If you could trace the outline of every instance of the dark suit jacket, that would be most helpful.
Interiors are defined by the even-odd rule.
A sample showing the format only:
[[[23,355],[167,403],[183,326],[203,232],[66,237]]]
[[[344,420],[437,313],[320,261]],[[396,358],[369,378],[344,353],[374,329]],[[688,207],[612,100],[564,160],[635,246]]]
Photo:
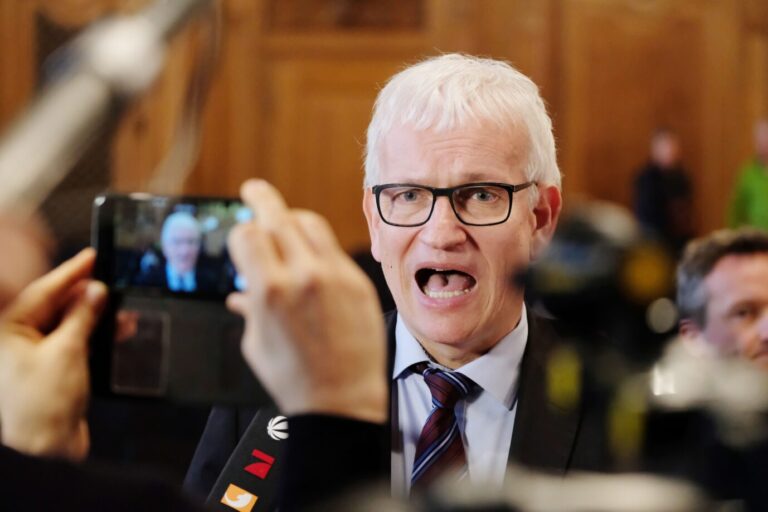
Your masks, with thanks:
[[[516,416],[510,451],[510,460],[531,467],[563,474],[571,469],[599,470],[606,468],[605,446],[601,429],[602,422],[598,409],[585,403],[579,403],[567,410],[554,404],[546,390],[548,357],[555,349],[573,341],[571,335],[556,322],[528,312],[529,336],[521,367]],[[303,460],[301,474],[290,474],[289,478],[298,489],[307,490],[299,484],[311,482],[313,488],[337,490],[342,483],[356,479],[353,471],[336,468],[327,461],[337,459],[341,450],[346,459],[355,458],[346,451],[361,451],[350,447],[366,446],[364,442],[357,440],[351,445],[340,434],[323,439],[320,432],[334,432],[328,425],[345,425],[344,420],[315,416],[303,417],[300,422],[291,421],[288,451],[292,458]],[[249,424],[255,410],[230,407],[214,407],[183,485],[188,491],[205,496],[212,487],[238,441]],[[383,453],[371,453],[371,449],[361,450],[376,462],[361,462],[358,473],[372,475],[371,464],[381,469],[382,475],[387,475],[389,464],[389,442],[376,443],[376,431],[370,431],[364,435],[374,446],[383,445]],[[387,379],[391,378],[394,358],[396,314],[392,313],[387,318],[388,340],[390,347],[390,359],[387,370]],[[314,459],[323,461],[324,466],[312,475],[308,467]],[[387,438],[391,438],[388,425],[379,429]],[[323,456],[323,451],[330,456],[332,449],[337,452],[335,457]],[[318,484],[327,481],[326,487]]]
[[[202,508],[181,495],[179,488],[131,471],[126,468],[93,463],[75,465],[63,460],[30,457],[0,445],[0,474],[2,478],[2,491],[0,495],[0,510],[7,511],[25,510],[36,511],[48,510],[67,511],[121,511],[204,512]]]
[[[226,277],[222,278],[211,268],[214,265],[201,257],[195,268],[195,275],[196,287],[195,292],[220,292],[225,293],[233,288],[226,281]],[[151,266],[148,270],[136,274],[132,281],[132,285],[160,288],[168,288],[166,269],[166,263],[164,258],[160,258],[160,262],[156,265]]]

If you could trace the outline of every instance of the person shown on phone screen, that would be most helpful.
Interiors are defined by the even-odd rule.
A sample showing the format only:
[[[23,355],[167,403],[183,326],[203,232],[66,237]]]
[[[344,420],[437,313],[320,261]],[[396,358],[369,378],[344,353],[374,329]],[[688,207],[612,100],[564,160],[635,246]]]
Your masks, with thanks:
[[[158,263],[147,268],[137,275],[135,284],[145,286],[164,287],[175,292],[191,292],[211,290],[215,288],[215,280],[200,264],[200,257],[202,245],[202,230],[196,218],[188,212],[173,212],[164,221],[161,233],[161,248],[164,261]]]

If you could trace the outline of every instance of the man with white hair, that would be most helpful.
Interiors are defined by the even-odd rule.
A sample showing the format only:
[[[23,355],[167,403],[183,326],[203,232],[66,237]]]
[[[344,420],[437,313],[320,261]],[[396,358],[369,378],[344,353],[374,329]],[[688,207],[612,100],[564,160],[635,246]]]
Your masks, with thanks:
[[[176,211],[167,216],[162,227],[160,240],[162,253],[164,258],[164,264],[151,266],[136,277],[136,284],[148,286],[165,287],[174,292],[190,292],[212,290],[215,285],[214,280],[206,273],[199,270],[198,266],[202,242],[202,234],[200,226],[197,220],[192,214],[182,211]]]
[[[557,166],[551,121],[534,82],[504,62],[453,54],[428,59],[395,75],[379,94],[368,131],[363,208],[370,232],[373,256],[380,262],[398,310],[388,316],[391,445],[390,460],[392,493],[403,497],[428,487],[433,479],[451,472],[479,483],[500,486],[510,461],[562,473],[574,467],[593,469],[601,465],[604,447],[588,443],[596,440],[581,403],[559,404],[547,389],[549,356],[564,343],[559,325],[528,310],[523,300],[524,292],[516,279],[546,247],[554,232],[561,209],[560,173]],[[207,493],[253,414],[240,410],[215,408],[187,476],[186,488]],[[262,270],[263,288],[280,290],[283,282]]]

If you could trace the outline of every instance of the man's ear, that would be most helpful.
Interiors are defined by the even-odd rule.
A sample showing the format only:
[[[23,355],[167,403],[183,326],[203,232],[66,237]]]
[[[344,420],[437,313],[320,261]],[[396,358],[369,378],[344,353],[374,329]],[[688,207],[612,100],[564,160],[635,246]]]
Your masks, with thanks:
[[[372,193],[370,188],[365,188],[363,192],[363,199],[362,206],[364,214],[366,218],[371,244],[371,251],[372,255],[377,262],[382,263],[378,252],[380,252],[378,231],[381,225],[381,220],[376,207],[375,195]]]
[[[710,353],[712,348],[707,345],[702,334],[701,327],[693,320],[689,318],[684,318],[679,321],[679,338],[685,347],[689,349],[693,354]]]
[[[679,332],[682,337],[688,337],[692,338],[696,337],[700,335],[701,331],[699,327],[692,319],[688,318],[684,318],[679,321]]]
[[[535,226],[531,248],[531,259],[534,260],[542,253],[549,243],[555,231],[562,207],[562,198],[560,190],[555,186],[550,185],[542,188],[539,192],[539,196],[538,201],[533,210],[536,225]]]

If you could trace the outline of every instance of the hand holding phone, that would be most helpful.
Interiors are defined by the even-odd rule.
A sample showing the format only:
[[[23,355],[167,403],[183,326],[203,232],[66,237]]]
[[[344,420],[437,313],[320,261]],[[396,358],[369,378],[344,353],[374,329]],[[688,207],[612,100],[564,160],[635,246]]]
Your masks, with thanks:
[[[312,212],[288,209],[275,188],[263,181],[247,181],[242,188],[242,197],[257,215],[254,221],[233,229],[230,245],[237,266],[244,274],[250,286],[245,293],[230,296],[229,305],[245,317],[246,329],[242,348],[250,364],[285,414],[317,413],[332,414],[380,423],[386,420],[389,389],[386,377],[386,346],[383,320],[373,284],[341,247],[326,220]]]

